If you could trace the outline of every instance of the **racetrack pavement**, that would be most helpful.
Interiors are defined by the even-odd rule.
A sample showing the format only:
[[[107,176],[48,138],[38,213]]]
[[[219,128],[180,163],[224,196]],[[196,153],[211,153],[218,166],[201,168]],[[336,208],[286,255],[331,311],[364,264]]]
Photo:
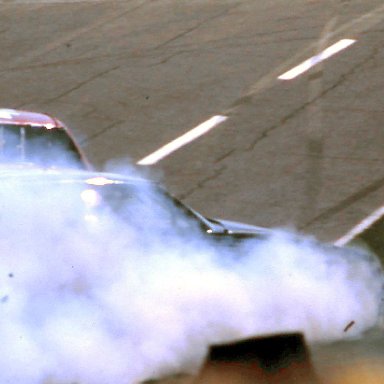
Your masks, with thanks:
[[[1,106],[48,112],[67,123],[97,169],[128,170],[132,164],[165,184],[175,195],[206,215],[242,221],[261,226],[294,228],[333,243],[384,204],[384,162],[383,45],[384,10],[381,0],[351,1],[283,0],[260,1],[246,0],[217,0],[197,1],[177,0],[13,1],[0,1]],[[359,360],[360,356],[384,356],[381,332],[375,329],[364,340],[313,348],[316,365],[329,367],[336,358],[340,365]],[[213,129],[150,166],[137,166],[137,162],[217,114],[228,118]],[[278,76],[341,39],[355,39],[356,43],[295,79],[288,81],[278,80]],[[375,250],[381,249],[381,220],[376,223],[375,233],[360,237],[372,243]],[[181,383],[190,377],[171,379]]]

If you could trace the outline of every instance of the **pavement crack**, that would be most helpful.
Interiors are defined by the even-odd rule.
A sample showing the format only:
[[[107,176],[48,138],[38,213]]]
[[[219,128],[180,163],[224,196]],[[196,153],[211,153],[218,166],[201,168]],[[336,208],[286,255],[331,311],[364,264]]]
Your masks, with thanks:
[[[119,68],[121,66],[116,66],[112,68],[111,68],[92,76],[86,80],[77,84],[77,85],[54,97],[45,101],[48,104],[58,100],[59,99],[71,93],[72,92],[77,90],[94,80],[103,76]]]
[[[229,157],[234,153],[237,151],[234,149],[232,149],[228,151],[214,161],[215,165],[216,164],[224,160]]]
[[[32,51],[23,56],[17,58],[10,64],[5,68],[0,71],[0,76],[4,75],[6,72],[14,70],[19,67],[21,63],[32,60],[37,57],[44,57],[49,53],[66,44],[70,43],[75,40],[82,36],[91,31],[102,27],[116,20],[145,6],[146,4],[145,0],[143,0],[138,6],[128,9],[124,12],[118,11],[101,17],[85,27],[81,27],[70,32],[53,41],[49,42],[42,47]]]
[[[88,56],[48,62],[24,65],[19,65],[6,68],[0,75],[4,72],[16,72],[37,69],[70,65],[77,65],[89,62],[110,59],[121,59],[134,61],[135,59],[142,58],[152,58],[156,57],[156,51],[158,47],[149,48],[141,52],[125,52],[127,51],[112,53],[100,54],[92,56]],[[180,45],[175,45],[167,49],[172,49],[176,51],[167,55],[156,63],[147,66],[150,67],[154,67],[158,65],[165,64],[175,57],[185,54],[193,54],[197,52],[210,52],[214,49],[222,49],[247,47],[255,42],[255,37],[250,37],[247,41],[246,37],[234,42],[228,42],[227,39],[216,40],[211,42],[206,43],[205,48],[191,44],[182,44],[182,50]],[[278,39],[279,43],[295,41],[307,41],[313,39],[310,37],[302,37],[304,38],[284,39]],[[260,47],[276,43],[276,41],[258,41],[256,46]]]
[[[295,153],[284,151],[287,155],[299,157],[304,158],[320,158],[326,160],[332,160],[351,161],[361,162],[359,161],[370,162],[384,162],[384,158],[367,158],[348,156],[338,156],[326,155],[322,155],[311,153]]]
[[[246,152],[253,151],[258,144],[269,136],[269,134],[280,127],[285,124],[307,108],[311,103],[308,102],[297,108],[287,115],[282,118],[281,118],[279,122],[267,128],[256,138],[245,148],[243,150],[248,151]]]
[[[199,181],[196,185],[185,192],[177,196],[181,200],[185,199],[189,197],[198,190],[204,187],[206,183],[210,182],[210,181],[214,180],[220,176],[221,176],[227,167],[222,165],[219,169],[215,170],[213,174],[210,175]]]
[[[148,64],[148,68],[150,68],[165,64],[171,60],[175,57],[176,57],[185,53],[189,53],[188,52],[187,50],[180,50],[182,51],[175,52],[171,54],[164,58],[163,58],[159,61],[153,64],[149,65]]]
[[[376,191],[384,186],[384,177],[382,177],[365,187],[360,190],[356,193],[347,197],[341,201],[337,204],[327,209],[311,219],[298,228],[302,230],[308,227],[317,222],[321,221],[326,220],[338,213],[344,210],[356,202]]]
[[[239,6],[238,4],[232,6],[227,8],[223,11],[206,19],[183,31],[173,37],[158,45],[153,49],[158,49],[162,48],[172,42],[177,40],[198,29],[203,25],[214,20],[224,16],[228,14],[231,10]]]
[[[215,49],[232,48],[237,48],[248,47],[252,44],[254,46],[256,41],[258,47],[262,47],[266,45],[275,44],[281,44],[285,42],[302,41],[312,41],[313,37],[308,36],[291,38],[287,37],[285,33],[297,31],[293,29],[286,32],[284,31],[276,31],[269,33],[264,33],[262,32],[256,33],[250,36],[233,36],[229,42],[228,38],[216,39],[205,42],[205,46],[207,50]],[[196,43],[190,43],[188,44],[184,43],[182,44],[174,44],[171,48],[178,48],[183,47],[186,52],[193,52],[202,50],[201,45],[197,45]],[[261,40],[260,38],[273,36],[271,35],[283,35],[281,36],[277,36],[275,40]]]
[[[76,65],[83,64],[87,62],[91,62],[110,59],[114,59],[116,60],[121,59],[125,59],[124,65],[127,66],[127,60],[131,61],[130,65],[134,66],[133,62],[137,59],[147,58],[150,59],[157,59],[157,57],[151,49],[147,50],[142,53],[133,52],[123,52],[107,54],[103,54],[92,56],[81,57],[43,63],[32,64],[14,67],[6,70],[8,72],[15,72],[45,68],[54,67],[64,66],[69,65]],[[184,49],[173,53],[168,54],[166,57],[162,58],[156,63],[147,65],[148,68],[167,63],[170,60],[174,57],[186,53],[191,53],[199,50],[192,50]],[[136,66],[141,67],[144,65],[141,63]]]
[[[79,145],[85,145],[97,138],[108,131],[125,122],[123,121],[125,120],[118,120],[120,121],[116,121],[100,130],[80,141],[79,140]]]

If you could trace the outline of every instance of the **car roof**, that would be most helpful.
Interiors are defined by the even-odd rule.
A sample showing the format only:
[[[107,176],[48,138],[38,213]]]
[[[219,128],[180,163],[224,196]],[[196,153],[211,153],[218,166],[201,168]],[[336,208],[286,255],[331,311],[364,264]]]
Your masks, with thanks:
[[[43,126],[48,129],[55,128],[64,128],[64,125],[58,120],[44,113],[33,112],[21,110],[12,109],[0,108],[0,124],[30,125],[33,126]]]

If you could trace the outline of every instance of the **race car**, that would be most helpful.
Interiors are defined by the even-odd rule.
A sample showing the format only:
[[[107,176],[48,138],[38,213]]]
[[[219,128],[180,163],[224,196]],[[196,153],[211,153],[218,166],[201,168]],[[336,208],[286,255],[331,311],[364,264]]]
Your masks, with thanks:
[[[135,175],[130,176],[81,170],[38,169],[22,170],[0,169],[0,238],[2,254],[0,261],[1,277],[0,304],[2,311],[2,334],[24,362],[29,358],[38,359],[49,351],[52,363],[39,365],[33,372],[33,377],[13,363],[15,354],[2,353],[2,365],[12,367],[2,374],[0,382],[13,382],[12,377],[23,377],[18,382],[60,382],[85,383],[77,374],[83,366],[91,369],[91,378],[99,374],[99,370],[92,371],[94,356],[113,365],[116,359],[123,362],[122,368],[108,373],[106,383],[119,382],[118,377],[135,377],[124,382],[148,382],[162,374],[178,373],[184,361],[194,360],[197,367],[209,344],[233,341],[248,336],[300,330],[309,340],[332,340],[345,337],[355,337],[376,323],[381,302],[382,282],[381,270],[377,261],[369,261],[369,254],[341,248],[321,246],[304,240],[275,236],[275,230],[209,219],[170,195],[162,186]],[[165,365],[161,353],[149,372],[132,373],[126,357],[141,353],[152,358],[152,340],[158,338],[164,351],[175,349],[175,360],[165,371],[156,369]],[[198,347],[192,354],[188,345],[202,334]],[[65,363],[71,367],[69,374],[59,368]]]
[[[90,165],[79,145],[76,143],[70,130],[63,122],[47,114],[13,109],[0,109],[0,163],[5,164],[37,164],[43,167],[70,167],[90,169]]]

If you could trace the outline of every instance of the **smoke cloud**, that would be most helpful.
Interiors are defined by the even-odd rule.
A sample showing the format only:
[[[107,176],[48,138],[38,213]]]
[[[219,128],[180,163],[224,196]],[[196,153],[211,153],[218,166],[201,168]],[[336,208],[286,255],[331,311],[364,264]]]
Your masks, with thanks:
[[[161,194],[145,183],[133,189],[132,198],[121,203],[120,184],[110,185],[107,197],[96,185],[88,185],[67,180],[52,182],[52,177],[34,176],[32,171],[28,181],[19,181],[17,172],[0,180],[0,341],[0,383],[25,384],[71,383],[88,384],[132,383],[177,372],[194,372],[202,362],[209,344],[256,335],[286,331],[302,331],[309,341],[323,341],[357,336],[376,323],[379,315],[383,278],[379,263],[373,256],[362,250],[340,249],[318,244],[315,240],[279,230],[267,240],[247,240],[231,247],[222,242],[216,244],[196,226],[192,226]],[[105,200],[113,198],[117,205],[104,206]]]

